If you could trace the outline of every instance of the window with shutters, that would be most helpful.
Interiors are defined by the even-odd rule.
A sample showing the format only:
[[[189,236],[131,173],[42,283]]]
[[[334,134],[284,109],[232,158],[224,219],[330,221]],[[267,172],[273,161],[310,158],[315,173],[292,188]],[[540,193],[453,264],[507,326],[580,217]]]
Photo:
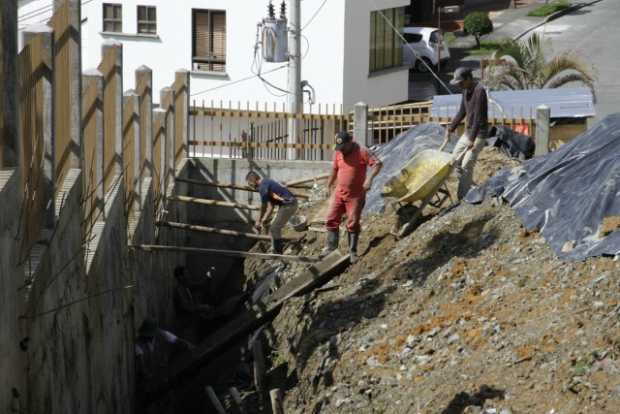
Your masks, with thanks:
[[[226,11],[202,10],[193,10],[193,70],[197,71],[220,72],[225,72],[226,68]]]
[[[138,18],[137,23],[138,33],[143,34],[150,34],[155,35],[157,32],[157,28],[156,7],[152,6],[138,6]]]
[[[402,42],[396,31],[403,31],[405,16],[404,7],[401,7],[371,12],[370,23],[370,73],[382,70],[402,66]]]
[[[122,5],[118,4],[103,3],[103,32],[115,32],[122,33]]]

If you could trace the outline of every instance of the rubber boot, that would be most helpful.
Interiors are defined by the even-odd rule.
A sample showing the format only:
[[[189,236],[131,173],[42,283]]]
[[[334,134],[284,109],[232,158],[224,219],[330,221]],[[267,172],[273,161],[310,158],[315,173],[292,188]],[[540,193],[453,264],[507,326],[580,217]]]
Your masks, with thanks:
[[[339,247],[339,230],[329,230],[327,236],[327,244],[321,253],[319,257],[323,258],[327,256],[334,251]]]
[[[284,248],[284,240],[282,239],[276,239],[272,240],[272,246],[274,254],[283,254]]]
[[[348,235],[349,247],[350,259],[350,263],[353,264],[357,262],[358,258],[357,252],[358,246],[359,237],[359,233],[349,233]]]

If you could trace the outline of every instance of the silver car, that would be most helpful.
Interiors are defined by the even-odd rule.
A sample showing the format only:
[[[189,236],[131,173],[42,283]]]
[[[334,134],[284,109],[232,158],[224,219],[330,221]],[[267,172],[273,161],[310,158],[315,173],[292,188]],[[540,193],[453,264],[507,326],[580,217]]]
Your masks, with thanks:
[[[428,72],[428,67],[421,62],[423,61],[429,66],[433,68],[437,66],[439,62],[444,62],[450,59],[450,53],[449,49],[444,41],[440,30],[436,28],[422,27],[408,27],[401,29],[407,44],[403,44],[403,63],[414,68],[420,72]]]

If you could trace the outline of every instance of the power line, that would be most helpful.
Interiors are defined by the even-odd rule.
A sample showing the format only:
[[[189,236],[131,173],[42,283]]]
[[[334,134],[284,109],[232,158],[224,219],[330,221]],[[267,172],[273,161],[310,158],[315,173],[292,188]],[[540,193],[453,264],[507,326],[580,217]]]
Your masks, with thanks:
[[[239,83],[260,77],[254,74],[250,76],[234,81],[221,85],[198,92],[191,94],[191,96],[195,96],[216,90],[230,86],[232,86]],[[287,67],[287,65],[283,65],[263,73],[264,74],[268,74],[283,69]]]
[[[327,2],[327,0],[324,0],[323,2],[315,12],[313,15],[305,24],[301,29],[302,31],[306,29],[313,21],[318,15]]]

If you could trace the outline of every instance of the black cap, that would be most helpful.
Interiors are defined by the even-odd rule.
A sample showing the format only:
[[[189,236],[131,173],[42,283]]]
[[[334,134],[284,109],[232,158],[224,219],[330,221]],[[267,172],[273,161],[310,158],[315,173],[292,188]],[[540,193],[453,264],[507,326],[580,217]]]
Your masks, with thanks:
[[[353,138],[347,131],[340,131],[336,136],[336,141],[335,150],[338,151],[342,149],[344,145],[348,142],[352,142]]]
[[[472,70],[471,68],[463,67],[459,67],[454,73],[453,78],[450,83],[453,85],[457,85],[461,82],[467,79],[472,79],[473,77]]]

